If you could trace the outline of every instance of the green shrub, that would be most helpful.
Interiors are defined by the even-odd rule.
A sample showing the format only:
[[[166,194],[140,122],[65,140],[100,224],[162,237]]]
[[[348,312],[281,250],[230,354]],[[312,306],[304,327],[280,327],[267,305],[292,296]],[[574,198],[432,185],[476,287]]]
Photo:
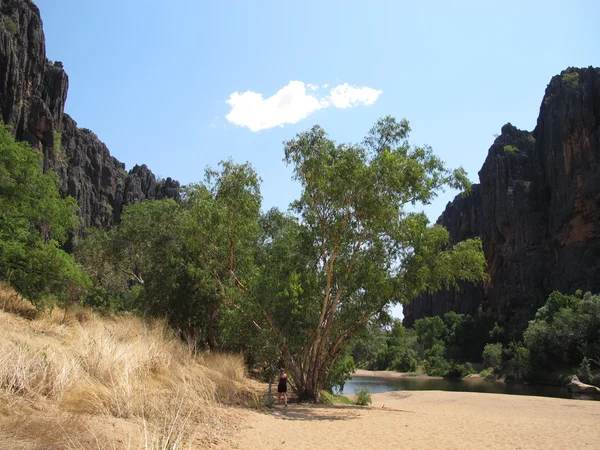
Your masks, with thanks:
[[[504,152],[509,153],[513,153],[520,152],[520,151],[517,147],[510,145],[505,145],[503,148]]]
[[[397,371],[402,372],[412,372],[416,371],[417,367],[417,361],[415,351],[411,349],[402,348],[397,354],[397,356],[392,363],[392,368]]]
[[[372,402],[370,391],[366,388],[363,388],[358,391],[355,403],[358,405],[363,406],[367,406],[371,404]]]
[[[486,344],[483,351],[482,356],[483,361],[486,366],[498,370],[502,366],[503,356],[503,348],[501,343],[495,343],[493,344]]]
[[[600,327],[600,296],[587,293],[582,298],[553,292],[549,297],[545,305],[538,309],[534,320],[530,322],[523,336],[525,345],[531,351],[531,364],[534,371],[540,373],[556,371],[566,367],[578,368],[585,356],[600,354],[600,338],[597,331]]]
[[[464,364],[465,375],[469,375],[471,374],[478,373],[470,362],[468,362]]]
[[[327,391],[323,390],[320,394],[320,403],[324,404],[325,405],[332,405],[334,402],[333,394],[332,394]]]
[[[570,86],[575,89],[579,88],[580,82],[579,72],[568,72],[562,74],[562,80]]]
[[[475,373],[474,367],[470,363],[462,364],[458,364],[454,362],[450,362],[450,367],[447,372],[444,376],[446,378],[462,378],[470,374]]]
[[[16,22],[11,18],[7,16],[6,15],[3,19],[4,24],[8,32],[14,37],[16,37],[18,33],[18,26]]]
[[[423,367],[426,374],[432,376],[446,376],[451,367],[451,363],[444,358],[445,350],[443,344],[438,343],[424,352],[426,357]]]
[[[548,105],[552,103],[558,96],[556,93],[548,95],[544,99],[544,105]]]
[[[343,390],[346,381],[352,378],[352,374],[356,369],[353,357],[350,355],[344,355],[337,360],[332,369],[331,374],[325,387],[330,390],[336,389]]]
[[[452,363],[452,364],[444,376],[446,378],[454,379],[463,378],[465,375],[465,369],[463,365]]]
[[[525,378],[530,371],[530,352],[521,342],[517,343],[511,342],[507,351],[508,359],[506,366],[507,374],[517,379],[521,380]]]
[[[493,369],[491,368],[490,368],[482,370],[479,374],[479,376],[484,379],[489,377],[493,371]]]

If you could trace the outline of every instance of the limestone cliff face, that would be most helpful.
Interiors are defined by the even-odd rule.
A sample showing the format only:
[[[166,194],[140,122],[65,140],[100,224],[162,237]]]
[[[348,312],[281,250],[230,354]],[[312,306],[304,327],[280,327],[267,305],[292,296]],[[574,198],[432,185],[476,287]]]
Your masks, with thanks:
[[[60,62],[52,63],[46,59],[45,42],[39,8],[29,0],[0,0],[0,100],[1,116],[4,123],[13,127],[17,139],[27,141],[43,153],[44,170],[53,169],[60,175],[62,193],[71,195],[79,201],[81,217],[85,226],[98,226],[107,227],[118,221],[124,204],[150,198],[177,197],[179,193],[179,183],[169,178],[159,182],[146,166],[136,166],[129,172],[125,172],[125,165],[110,155],[109,150],[92,131],[78,128],[76,122],[64,113],[69,82]],[[54,141],[60,135],[60,143]]]
[[[546,90],[536,128],[532,133],[519,130],[507,123],[502,129],[502,134],[495,140],[479,173],[480,181],[466,197],[458,196],[448,205],[438,221],[448,229],[453,242],[477,236],[483,240],[489,281],[481,285],[465,284],[458,290],[445,291],[420,297],[405,308],[405,323],[410,324],[419,318],[453,311],[474,314],[479,308],[502,321],[526,319],[542,304],[549,293],[554,290],[571,293],[578,289],[600,292],[600,68],[567,69],[552,79]]]

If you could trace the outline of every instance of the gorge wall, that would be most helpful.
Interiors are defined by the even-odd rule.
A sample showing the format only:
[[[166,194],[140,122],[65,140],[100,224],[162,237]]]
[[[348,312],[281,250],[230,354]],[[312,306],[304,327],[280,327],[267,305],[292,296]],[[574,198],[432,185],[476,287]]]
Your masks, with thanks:
[[[5,124],[11,126],[18,140],[26,141],[43,153],[44,170],[53,169],[59,174],[61,193],[75,197],[79,204],[83,225],[107,227],[118,221],[124,204],[151,198],[175,197],[179,195],[179,183],[169,178],[159,181],[145,165],[136,166],[126,173],[125,165],[112,156],[106,147],[91,130],[78,128],[76,122],[64,112],[69,82],[68,77],[60,62],[53,63],[46,58],[45,41],[39,9],[30,0],[0,0],[0,98],[1,118]]]
[[[479,173],[480,183],[474,185],[470,195],[458,196],[450,203],[437,221],[448,229],[453,243],[467,238],[478,237],[482,239],[487,266],[488,281],[482,284],[462,284],[460,288],[421,296],[404,308],[405,324],[410,325],[417,319],[453,311],[474,315],[479,310],[502,321],[530,319],[533,312],[545,302],[548,294],[554,290],[572,294],[576,289],[600,293],[600,69],[590,67],[585,69],[569,69],[552,78],[546,90],[534,132],[521,131],[510,124],[505,125],[500,136],[495,140]]]

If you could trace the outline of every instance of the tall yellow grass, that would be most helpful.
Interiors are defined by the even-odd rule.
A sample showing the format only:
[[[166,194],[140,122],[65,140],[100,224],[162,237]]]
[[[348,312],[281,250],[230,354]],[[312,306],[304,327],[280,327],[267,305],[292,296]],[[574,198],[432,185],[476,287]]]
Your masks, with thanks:
[[[141,435],[135,439],[141,448],[183,448],[191,435],[203,430],[210,434],[225,426],[219,405],[257,405],[257,397],[246,376],[243,360],[240,355],[212,354],[197,354],[173,335],[163,321],[145,322],[135,317],[102,318],[88,311],[74,310],[65,315],[64,311],[55,310],[32,320],[17,316],[31,316],[26,303],[7,288],[0,286],[0,306],[6,310],[0,312],[0,395],[7,395],[34,403],[42,399],[56,406],[60,411],[74,415],[86,414],[130,420],[140,425]],[[76,436],[69,436],[69,430],[64,430],[68,438],[63,445],[68,448],[80,448]],[[98,441],[98,448],[122,448],[113,444],[105,446]]]

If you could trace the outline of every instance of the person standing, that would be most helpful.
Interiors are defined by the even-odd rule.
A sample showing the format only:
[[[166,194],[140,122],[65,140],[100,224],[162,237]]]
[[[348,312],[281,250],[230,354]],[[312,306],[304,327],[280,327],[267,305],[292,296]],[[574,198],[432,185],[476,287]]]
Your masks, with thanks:
[[[284,368],[281,368],[280,370],[278,382],[278,402],[280,405],[282,394],[284,399],[285,407],[287,407],[287,386],[288,378]]]

